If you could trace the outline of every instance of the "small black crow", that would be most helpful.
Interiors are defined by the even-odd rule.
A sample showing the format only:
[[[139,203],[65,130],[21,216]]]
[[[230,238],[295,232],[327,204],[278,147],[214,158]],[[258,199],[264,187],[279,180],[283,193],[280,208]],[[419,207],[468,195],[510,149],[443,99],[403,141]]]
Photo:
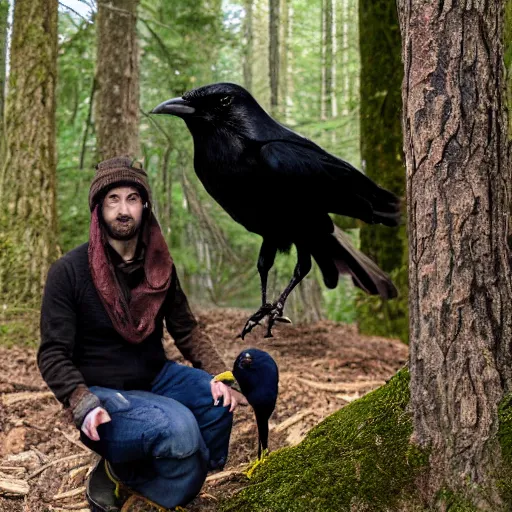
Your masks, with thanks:
[[[272,336],[271,331],[274,321],[289,321],[282,316],[285,302],[292,289],[310,272],[312,256],[321,269],[326,287],[336,288],[339,273],[348,273],[356,286],[371,294],[376,294],[386,299],[396,297],[397,291],[390,279],[377,265],[351,245],[347,236],[335,228],[328,213],[333,213],[356,218],[371,224],[378,223],[396,227],[400,221],[400,201],[394,194],[380,187],[350,164],[330,154],[311,141],[288,129],[271,118],[243,87],[228,83],[218,83],[194,89],[177,98],[161,103],[151,113],[170,114],[183,118],[193,136],[195,152],[194,163],[196,173],[211,196],[240,224],[263,237],[257,266],[261,280],[262,306],[247,322],[241,333],[242,338],[265,317],[269,316],[267,337]],[[268,304],[266,290],[268,273],[273,265],[277,251],[288,251],[293,243],[297,249],[297,262],[292,279],[276,302]]]
[[[268,448],[269,419],[274,410],[278,394],[278,368],[276,362],[267,352],[253,348],[242,351],[235,360],[232,372],[225,372],[214,377],[215,380],[219,380],[231,385],[236,381],[245,397],[254,410],[257,424],[259,438],[258,449],[258,458],[261,458],[262,452]]]

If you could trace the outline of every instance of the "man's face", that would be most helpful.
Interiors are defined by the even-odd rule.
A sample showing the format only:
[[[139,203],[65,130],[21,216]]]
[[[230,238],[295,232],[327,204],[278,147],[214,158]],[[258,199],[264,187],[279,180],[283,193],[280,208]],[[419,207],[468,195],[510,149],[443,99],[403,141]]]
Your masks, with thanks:
[[[110,237],[117,240],[129,240],[137,236],[141,225],[143,210],[143,205],[141,197],[136,187],[124,186],[111,189],[104,198],[102,206],[103,219]]]

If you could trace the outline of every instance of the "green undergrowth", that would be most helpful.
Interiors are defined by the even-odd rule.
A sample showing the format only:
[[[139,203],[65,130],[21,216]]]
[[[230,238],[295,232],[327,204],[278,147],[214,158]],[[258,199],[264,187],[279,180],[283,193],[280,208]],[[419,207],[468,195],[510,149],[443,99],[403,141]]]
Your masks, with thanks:
[[[427,463],[429,457],[408,443],[412,430],[412,423],[407,408],[409,400],[409,373],[403,368],[386,385],[345,407],[316,426],[298,446],[279,450],[273,453],[254,470],[248,487],[222,505],[222,512],[279,512],[320,511],[324,512],[385,511],[399,510],[404,501],[418,502],[415,498],[415,478]]]
[[[39,343],[39,310],[30,308],[8,308],[4,310],[0,303],[1,312],[0,310],[0,346],[9,348],[13,346],[23,346],[36,347]]]
[[[500,404],[499,411],[499,430],[498,434],[502,453],[503,465],[503,469],[500,473],[498,480],[499,489],[503,500],[507,507],[507,510],[512,510],[512,392],[504,397]]]

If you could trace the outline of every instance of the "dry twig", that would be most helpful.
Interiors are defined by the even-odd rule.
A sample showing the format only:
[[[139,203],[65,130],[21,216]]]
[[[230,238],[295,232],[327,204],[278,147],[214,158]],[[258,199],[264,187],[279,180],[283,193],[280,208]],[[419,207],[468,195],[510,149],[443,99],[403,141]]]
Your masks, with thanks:
[[[52,507],[48,510],[50,510],[53,512],[66,512],[70,510],[73,510],[77,512],[90,512],[90,509],[88,504],[85,500],[76,504],[64,505],[60,507]]]
[[[33,401],[42,400],[47,398],[54,397],[53,393],[49,391],[45,391],[43,392],[30,392],[10,393],[6,394],[1,397],[2,401],[5,406],[11,405],[20,401]]]
[[[312,414],[316,415],[319,413],[315,409],[309,408],[311,409],[306,409],[298,412],[282,422],[278,425],[277,425],[270,429],[275,433],[278,433],[283,431],[290,427],[299,422],[306,417]]]
[[[57,494],[53,496],[53,500],[57,501],[58,500],[64,499],[76,496],[83,493],[86,489],[84,485],[83,487],[76,488],[69,491]]]
[[[31,444],[30,448],[37,456],[39,459],[41,463],[45,464],[49,462],[50,458],[45,454],[39,450],[36,446],[32,445]]]
[[[43,466],[29,475],[26,480],[29,480],[33,478],[52,466],[58,464],[58,463],[76,459],[82,457],[86,457],[92,454],[92,452],[88,453],[76,454],[70,456],[64,457],[53,461]]]
[[[206,478],[206,482],[209,483],[216,482],[227,479],[235,475],[239,475],[243,474],[242,472],[234,470],[226,470],[209,476]]]
[[[26,480],[16,479],[8,479],[0,478],[0,495],[1,493],[19,496],[24,496],[28,494],[30,489],[28,484]]]
[[[73,439],[70,435],[56,427],[55,426],[54,431],[61,434],[70,442],[79,448],[83,451],[90,454],[90,450],[77,440]]]

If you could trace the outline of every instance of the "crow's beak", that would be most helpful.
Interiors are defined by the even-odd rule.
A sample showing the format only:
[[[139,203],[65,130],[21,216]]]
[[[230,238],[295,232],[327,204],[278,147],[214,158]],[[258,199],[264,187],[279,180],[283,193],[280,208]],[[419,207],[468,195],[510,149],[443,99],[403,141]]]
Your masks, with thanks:
[[[151,113],[156,114],[168,114],[178,116],[180,117],[184,115],[191,114],[195,113],[195,108],[190,105],[187,101],[180,97],[168,100],[160,104],[151,111]]]

